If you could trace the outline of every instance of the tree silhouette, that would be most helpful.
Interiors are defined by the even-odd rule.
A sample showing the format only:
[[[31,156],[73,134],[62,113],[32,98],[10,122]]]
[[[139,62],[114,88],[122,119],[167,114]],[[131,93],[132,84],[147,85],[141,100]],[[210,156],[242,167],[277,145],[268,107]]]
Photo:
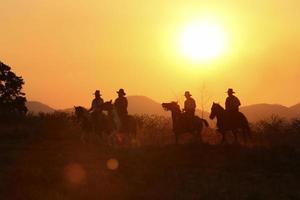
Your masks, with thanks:
[[[27,110],[26,105],[25,106],[26,100],[25,93],[22,92],[22,86],[24,83],[23,78],[18,76],[13,72],[11,71],[11,67],[5,64],[0,61],[0,116],[15,115],[22,115],[26,114]]]

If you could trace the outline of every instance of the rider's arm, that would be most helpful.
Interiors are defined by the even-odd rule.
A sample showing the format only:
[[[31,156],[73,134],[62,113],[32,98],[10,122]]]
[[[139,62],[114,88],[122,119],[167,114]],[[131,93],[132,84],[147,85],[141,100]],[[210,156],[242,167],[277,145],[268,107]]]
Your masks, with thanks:
[[[94,99],[91,104],[91,108],[88,110],[89,112],[93,110],[94,106]]]
[[[229,106],[230,101],[229,103],[229,97],[227,97],[226,100],[225,105],[225,109],[228,110],[230,105]]]
[[[196,102],[197,101],[193,100],[193,108],[196,109]]]
[[[100,99],[100,103],[103,104],[104,102],[104,101],[101,97]]]
[[[186,110],[187,106],[187,101],[185,101],[184,104],[184,106],[182,110],[184,112]]]

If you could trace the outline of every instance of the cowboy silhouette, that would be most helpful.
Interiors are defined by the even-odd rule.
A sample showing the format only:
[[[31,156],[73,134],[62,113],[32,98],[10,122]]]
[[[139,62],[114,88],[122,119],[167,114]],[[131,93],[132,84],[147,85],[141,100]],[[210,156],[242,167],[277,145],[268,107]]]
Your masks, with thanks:
[[[184,103],[183,113],[184,113],[187,129],[193,129],[193,123],[195,116],[196,104],[195,100],[190,96],[192,96],[189,91],[186,91],[184,95],[186,98],[185,102]]]
[[[125,122],[128,115],[127,106],[128,108],[128,101],[126,97],[125,98],[126,93],[125,93],[124,89],[120,88],[118,92],[117,90],[118,96],[119,97],[115,100],[114,105],[116,109],[116,111],[120,119],[121,123],[121,129],[124,128]]]
[[[228,96],[226,99],[225,106],[225,110],[229,112],[230,113],[238,113],[239,111],[239,106],[241,105],[240,101],[237,97],[233,95],[235,93],[232,88],[229,88],[227,92]]]
[[[184,108],[183,110],[186,115],[191,117],[195,115],[196,104],[195,100],[190,96],[192,96],[189,91],[186,91],[184,95],[186,98],[185,102],[184,103]]]
[[[101,112],[101,106],[104,102],[102,98],[101,99],[101,95],[100,90],[96,90],[94,94],[95,96],[96,97],[92,100],[91,109],[90,107],[89,112],[95,113],[96,112]]]
[[[101,107],[104,102],[102,98],[101,99],[101,94],[99,90],[96,90],[94,94],[95,96],[95,97],[92,102],[91,107],[89,110],[89,112],[91,112],[92,121],[95,126],[95,131],[97,131],[97,132],[101,130],[103,125],[104,124],[100,123],[103,118],[104,118],[104,114],[102,113],[102,109]]]
[[[225,106],[225,110],[229,119],[229,124],[234,125],[238,121],[240,117],[239,106],[241,105],[240,101],[237,97],[233,95],[235,93],[232,88],[229,88],[227,92],[228,96],[226,99]]]

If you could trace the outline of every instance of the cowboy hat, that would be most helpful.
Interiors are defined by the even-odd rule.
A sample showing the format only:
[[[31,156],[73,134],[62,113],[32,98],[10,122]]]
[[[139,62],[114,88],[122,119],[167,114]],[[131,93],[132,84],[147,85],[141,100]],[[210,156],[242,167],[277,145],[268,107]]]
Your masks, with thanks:
[[[189,91],[185,91],[184,97],[185,96],[192,96]]]
[[[231,94],[235,93],[232,88],[229,88],[226,93],[230,93]]]
[[[122,89],[118,89],[120,90],[116,92],[120,95],[125,95],[127,94],[123,91],[125,90],[121,88]]]
[[[100,95],[101,96],[100,90],[97,90],[92,94],[96,95]]]

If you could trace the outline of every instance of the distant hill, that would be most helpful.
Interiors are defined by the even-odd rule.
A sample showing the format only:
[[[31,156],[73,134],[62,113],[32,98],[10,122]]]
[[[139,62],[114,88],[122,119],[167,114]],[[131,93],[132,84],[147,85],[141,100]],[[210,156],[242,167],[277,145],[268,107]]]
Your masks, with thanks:
[[[128,108],[128,112],[131,114],[154,114],[164,116],[171,116],[171,113],[162,109],[161,103],[159,103],[145,96],[127,96],[129,105]],[[199,116],[203,115],[202,114],[201,110],[196,110],[196,114]],[[209,114],[210,113],[204,112],[203,114],[206,119],[208,118]]]
[[[127,96],[128,102],[128,110],[129,114],[150,114],[148,115],[154,114],[164,116],[169,116],[169,113],[163,110],[160,103],[157,102],[145,96]],[[74,111],[74,108],[68,108],[61,110],[61,111],[70,113]]]
[[[161,103],[159,103],[145,96],[127,96],[129,105],[128,108],[128,112],[131,114],[154,114],[163,116],[167,117],[171,117],[171,112],[167,111],[166,111],[162,108]],[[203,117],[206,119],[210,118],[209,117],[209,113],[207,112],[203,112]],[[197,109],[196,111],[196,115],[201,116],[202,116],[202,114],[201,110]],[[215,123],[209,120],[208,121],[212,126]]]
[[[145,96],[128,96],[128,112],[131,114],[153,114],[165,116],[170,116],[170,113],[166,112],[162,107],[161,104]]]
[[[27,102],[26,103],[26,107],[27,107],[29,112],[35,114],[37,114],[41,112],[46,113],[50,113],[55,111],[56,110],[47,105],[37,101],[29,101]]]
[[[286,107],[278,104],[256,104],[247,106],[243,106],[240,110],[244,113],[250,122],[255,122],[260,120],[267,119],[273,115],[277,115],[289,119],[293,118],[300,117],[300,103],[290,107]],[[162,109],[161,104],[155,101],[148,97],[144,96],[127,96],[129,104],[128,108],[129,114],[150,114],[148,115],[154,114],[164,116],[171,116],[170,112],[168,112]],[[26,103],[30,112],[35,113],[43,112],[48,113],[56,110],[42,103],[35,101],[30,101]],[[65,112],[73,112],[73,108],[67,108],[69,109],[58,110]],[[204,111],[204,118],[207,119],[209,118],[209,113]],[[198,116],[201,116],[202,114],[200,110],[197,110],[196,112]]]
[[[289,108],[281,105],[275,104],[256,104],[252,105],[246,106],[240,108],[240,111],[245,114],[249,121],[253,122],[269,118],[270,117],[273,115],[276,115],[287,118],[290,118],[289,112],[290,110]]]
[[[294,118],[298,117],[299,119],[300,115],[300,103],[298,104],[297,104],[289,108],[289,117]]]
[[[151,115],[152,114],[164,116],[171,116],[171,113],[164,110],[163,109],[160,103],[157,102],[148,97],[144,96],[129,96],[127,97],[128,101],[128,110],[129,114],[147,114]],[[58,111],[66,112],[70,113],[74,111],[74,108],[65,108],[67,109],[62,109]],[[200,110],[197,110],[197,113],[200,117],[202,113]],[[204,112],[204,115],[207,119],[208,114],[207,112]],[[43,109],[38,111],[43,112],[47,111]],[[48,111],[53,113],[54,109],[52,109]],[[36,114],[36,110],[35,108],[35,112]],[[28,109],[31,110],[31,108]]]

